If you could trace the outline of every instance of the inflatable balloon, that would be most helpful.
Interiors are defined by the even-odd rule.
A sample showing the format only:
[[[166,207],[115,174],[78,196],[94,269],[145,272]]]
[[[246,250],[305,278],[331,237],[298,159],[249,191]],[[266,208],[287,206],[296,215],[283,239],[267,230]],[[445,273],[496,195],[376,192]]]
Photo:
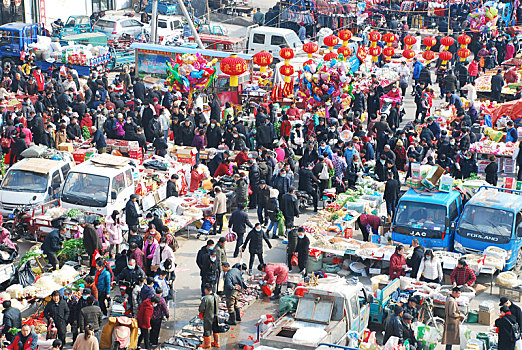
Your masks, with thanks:
[[[198,91],[206,89],[212,82],[216,74],[215,64],[217,63],[217,59],[214,59],[208,62],[199,52],[195,55],[189,54],[185,54],[181,56],[177,55],[175,59],[170,58],[170,62],[166,62],[167,68],[166,69],[168,76],[164,83],[171,90],[182,92]]]

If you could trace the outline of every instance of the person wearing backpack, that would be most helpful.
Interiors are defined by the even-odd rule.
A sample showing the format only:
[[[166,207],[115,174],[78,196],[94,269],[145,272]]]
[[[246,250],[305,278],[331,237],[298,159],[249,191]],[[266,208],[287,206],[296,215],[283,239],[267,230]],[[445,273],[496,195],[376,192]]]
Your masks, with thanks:
[[[512,314],[508,306],[505,305],[500,308],[500,317],[495,321],[495,325],[498,329],[498,349],[507,350],[515,350],[515,343],[519,340],[521,336],[520,332],[520,328],[515,317]]]
[[[328,185],[330,177],[329,170],[330,170],[328,165],[325,161],[324,155],[320,155],[317,163],[314,167],[312,171],[314,174],[319,180],[320,181],[319,186],[319,195],[321,198],[323,194],[325,189],[328,188]]]

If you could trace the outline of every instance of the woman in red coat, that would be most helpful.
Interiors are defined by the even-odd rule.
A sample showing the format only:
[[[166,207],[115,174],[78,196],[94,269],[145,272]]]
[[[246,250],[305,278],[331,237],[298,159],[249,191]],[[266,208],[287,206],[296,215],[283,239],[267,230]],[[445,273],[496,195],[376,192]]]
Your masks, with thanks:
[[[390,261],[390,269],[389,271],[390,281],[405,275],[405,271],[406,263],[404,256],[403,257],[404,248],[401,244],[396,247],[395,253],[391,256]]]
[[[478,61],[474,59],[475,60],[472,60],[468,67],[468,74],[470,78],[470,82],[474,82],[478,75],[479,69]]]
[[[138,339],[138,347],[140,347],[141,341],[144,340],[145,344],[145,349],[150,349],[150,342],[149,338],[151,326],[150,322],[154,309],[159,302],[159,297],[155,295],[148,299],[142,302],[139,308],[137,316],[138,327],[140,328],[140,335]]]

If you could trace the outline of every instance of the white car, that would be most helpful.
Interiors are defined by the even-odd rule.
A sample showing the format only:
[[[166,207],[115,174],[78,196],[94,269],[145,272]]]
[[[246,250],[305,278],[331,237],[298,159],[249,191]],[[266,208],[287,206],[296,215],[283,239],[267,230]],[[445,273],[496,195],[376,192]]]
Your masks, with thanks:
[[[183,38],[183,34],[184,18],[181,16],[170,16],[158,15],[158,26],[157,30],[158,34],[158,41],[162,46],[167,44],[171,45],[181,41],[182,44]]]
[[[150,35],[150,25],[143,23],[136,19],[128,17],[120,17],[106,16],[99,19],[93,28],[95,32],[96,31],[105,33],[109,39],[115,39],[119,38],[123,35],[129,35],[134,38],[136,38],[143,34]]]

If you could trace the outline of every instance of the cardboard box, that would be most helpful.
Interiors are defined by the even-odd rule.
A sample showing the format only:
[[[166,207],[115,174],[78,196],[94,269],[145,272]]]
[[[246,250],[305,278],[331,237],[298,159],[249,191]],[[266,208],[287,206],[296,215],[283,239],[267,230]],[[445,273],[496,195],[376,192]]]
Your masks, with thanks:
[[[479,311],[478,316],[478,320],[479,324],[485,325],[489,326],[496,320],[497,316],[496,312],[493,310],[490,312]]]
[[[504,172],[507,173],[515,173],[516,171],[516,164],[515,160],[511,159],[504,159]]]
[[[193,166],[196,165],[196,155],[187,155],[177,153],[177,159],[179,163],[184,163],[189,164]]]
[[[440,179],[439,191],[444,192],[450,192],[452,188],[454,183],[454,179],[451,176],[447,175],[442,175]]]
[[[506,177],[504,180],[504,188],[509,189],[514,189],[515,183],[514,178],[510,177]]]
[[[422,187],[421,184],[421,180],[419,179],[412,178],[408,178],[406,181],[406,186],[410,187],[411,188],[418,188]]]
[[[437,166],[432,167],[425,180],[429,182],[434,186],[437,186],[437,184],[440,178],[444,173],[446,171],[439,165],[435,165]]]
[[[419,163],[411,163],[412,173],[412,178],[415,179],[421,179],[421,164]]]
[[[73,152],[74,148],[72,143],[62,143],[58,145],[58,150],[62,151]]]

